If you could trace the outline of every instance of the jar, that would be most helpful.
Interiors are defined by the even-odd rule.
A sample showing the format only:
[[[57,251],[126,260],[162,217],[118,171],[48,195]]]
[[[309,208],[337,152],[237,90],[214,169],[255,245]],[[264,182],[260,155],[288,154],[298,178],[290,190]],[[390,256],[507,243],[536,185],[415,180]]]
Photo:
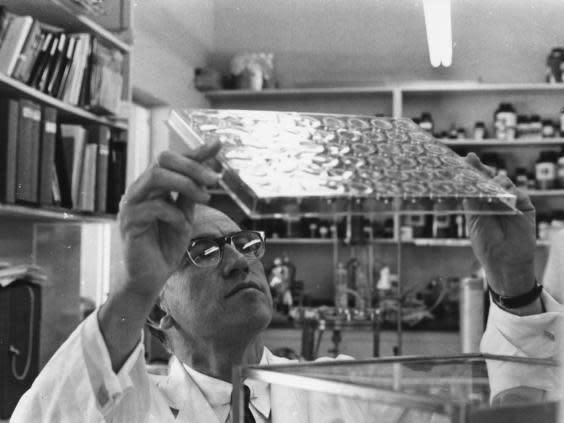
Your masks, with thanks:
[[[549,150],[541,152],[537,161],[535,165],[535,176],[537,189],[543,190],[555,188],[554,187],[556,179],[556,161],[555,154]]]
[[[550,83],[562,82],[562,70],[561,66],[564,61],[564,49],[560,47],[555,47],[557,48],[553,48],[547,58],[546,65],[547,63],[547,70],[546,81]]]
[[[554,137],[555,135],[556,129],[554,123],[550,120],[547,119],[542,121],[542,136],[543,138],[547,138]]]
[[[421,117],[419,124],[420,128],[431,134],[433,133],[434,127],[434,123],[431,114],[428,112],[422,112]]]
[[[482,140],[487,137],[486,130],[484,122],[480,121],[479,121],[475,123],[473,136],[475,140]]]
[[[464,128],[458,128],[457,131],[457,139],[462,140],[466,139],[466,132]]]
[[[494,123],[495,137],[500,140],[509,141],[515,139],[517,115],[515,110],[511,103],[500,103],[500,105],[494,114]]]

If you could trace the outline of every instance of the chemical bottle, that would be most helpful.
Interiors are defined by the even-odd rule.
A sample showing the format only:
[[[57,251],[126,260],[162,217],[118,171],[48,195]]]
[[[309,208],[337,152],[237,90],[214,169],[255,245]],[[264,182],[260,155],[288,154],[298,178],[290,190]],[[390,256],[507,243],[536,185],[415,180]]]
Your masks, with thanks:
[[[495,137],[500,140],[510,141],[515,139],[517,119],[517,115],[515,110],[511,103],[501,103],[494,113],[494,125]]]
[[[535,176],[537,189],[541,190],[545,190],[554,188],[556,180],[556,173],[557,169],[556,160],[556,154],[550,151],[541,151],[539,158],[535,165]]]

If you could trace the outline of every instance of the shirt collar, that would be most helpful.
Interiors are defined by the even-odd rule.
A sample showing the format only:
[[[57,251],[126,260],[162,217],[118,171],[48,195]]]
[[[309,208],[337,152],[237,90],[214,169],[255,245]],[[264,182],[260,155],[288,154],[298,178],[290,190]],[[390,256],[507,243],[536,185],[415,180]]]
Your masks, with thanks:
[[[200,389],[202,393],[221,421],[227,421],[230,411],[232,388],[232,384],[197,371],[185,364],[182,365]],[[250,388],[250,401],[254,408],[263,415],[264,419],[268,419],[270,412],[270,387],[266,383],[254,380],[249,380],[244,382]],[[269,362],[265,347],[259,365],[267,365]]]

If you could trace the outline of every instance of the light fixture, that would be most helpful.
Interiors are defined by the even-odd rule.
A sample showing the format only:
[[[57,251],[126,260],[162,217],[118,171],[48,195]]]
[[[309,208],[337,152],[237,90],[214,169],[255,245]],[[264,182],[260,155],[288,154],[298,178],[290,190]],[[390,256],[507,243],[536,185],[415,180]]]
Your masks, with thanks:
[[[451,13],[451,7],[450,0],[423,0],[423,5],[426,29],[430,60],[432,67],[438,67],[441,65],[447,67],[452,64],[452,36]]]

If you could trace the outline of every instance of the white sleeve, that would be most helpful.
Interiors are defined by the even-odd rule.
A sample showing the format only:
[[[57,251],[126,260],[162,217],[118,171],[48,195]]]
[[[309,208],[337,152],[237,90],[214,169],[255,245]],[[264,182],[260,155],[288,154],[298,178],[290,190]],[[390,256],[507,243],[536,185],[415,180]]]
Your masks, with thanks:
[[[551,243],[548,257],[544,272],[542,283],[545,289],[550,292],[554,299],[562,304],[564,301],[564,230],[562,230],[553,235]]]
[[[546,309],[544,313],[527,316],[518,316],[507,312],[492,303],[490,308],[487,327],[480,345],[481,352],[492,354],[536,358],[547,358],[558,359],[558,345],[561,341],[562,334],[557,328],[563,323],[564,306],[559,303],[544,289],[541,298]],[[519,386],[525,386],[545,390],[548,394],[556,392],[558,373],[554,368],[541,369],[537,366],[531,367],[529,372],[525,366],[519,364],[488,361],[488,374],[493,398],[498,393]]]
[[[98,422],[143,421],[142,416],[148,412],[150,392],[149,380],[145,369],[143,344],[142,339],[117,374],[112,369],[110,357],[98,324],[97,312],[94,312],[78,327],[57,351],[38,376],[31,387],[20,400],[11,418],[10,423],[59,422],[63,423],[86,422]]]

